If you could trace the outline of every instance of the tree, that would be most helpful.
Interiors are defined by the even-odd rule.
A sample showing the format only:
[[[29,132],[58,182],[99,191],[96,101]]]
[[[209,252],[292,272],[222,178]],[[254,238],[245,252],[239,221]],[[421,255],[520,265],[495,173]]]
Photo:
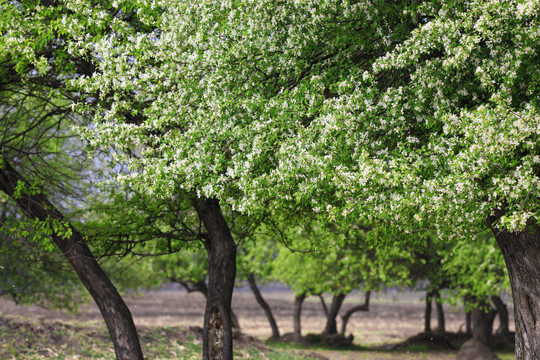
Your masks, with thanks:
[[[449,291],[449,300],[454,302],[464,298],[468,300],[465,305],[466,311],[470,312],[472,329],[472,339],[463,345],[463,351],[460,351],[460,358],[467,359],[468,350],[480,351],[474,347],[483,348],[488,352],[485,356],[495,356],[489,353],[493,347],[492,337],[493,331],[493,320],[499,310],[502,319],[504,315],[504,310],[498,294],[509,290],[508,275],[505,269],[503,257],[497,246],[494,236],[489,231],[478,235],[477,241],[473,243],[469,241],[457,241],[452,248],[452,254],[445,256],[444,263],[448,276],[452,281]],[[497,304],[498,311],[494,310],[491,303]]]
[[[288,226],[284,235],[288,240],[286,244],[277,244],[276,257],[272,260],[274,278],[288,285],[296,293],[295,310],[293,315],[294,331],[299,336],[301,332],[300,319],[302,303],[307,296],[314,295],[330,294],[332,298],[329,308],[323,303],[327,320],[325,328],[321,330],[323,335],[338,335],[337,319],[346,296],[353,290],[362,288],[368,293],[385,285],[401,285],[408,282],[409,274],[402,257],[409,254],[401,249],[381,247],[370,250],[365,243],[365,231],[361,229],[350,230],[348,236],[341,233],[335,233],[335,226],[322,226],[317,222],[305,222],[294,226]],[[368,311],[369,295],[367,295],[365,303],[346,312],[342,317],[341,336],[350,317],[356,311]]]
[[[276,281],[275,277],[274,268],[276,264],[274,260],[278,252],[276,237],[285,240],[277,235],[273,236],[271,230],[269,234],[266,225],[262,224],[252,236],[255,239],[246,239],[239,248],[239,251],[237,259],[238,271],[237,277],[239,281],[246,280],[255,297],[256,300],[263,310],[269,322],[272,333],[271,340],[276,340],[280,339],[280,332],[277,323],[270,306],[264,298],[257,284],[259,282],[264,282]]]
[[[35,192],[20,191],[20,188],[30,188],[29,183],[4,159],[3,167],[0,173],[0,189],[13,199],[21,209],[27,218],[37,220],[45,229],[45,234],[50,237],[67,258],[80,279],[94,299],[105,320],[115,346],[116,355],[118,359],[142,359],[143,357],[138,338],[130,311],[115,288],[97,262],[85,242],[82,235],[71,225],[52,203],[50,203],[42,193]]]

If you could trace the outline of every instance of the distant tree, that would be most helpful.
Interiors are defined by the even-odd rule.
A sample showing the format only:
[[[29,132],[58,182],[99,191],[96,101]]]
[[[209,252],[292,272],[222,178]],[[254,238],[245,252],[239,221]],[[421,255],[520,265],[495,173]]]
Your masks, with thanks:
[[[340,233],[334,233],[332,227],[326,228],[314,222],[288,228],[288,234],[289,242],[285,245],[279,243],[277,257],[273,260],[274,278],[288,285],[296,293],[295,310],[293,322],[295,331],[300,336],[301,328],[301,307],[306,296],[328,294],[332,295],[332,300],[328,307],[323,303],[327,319],[325,327],[322,332],[329,335],[338,334],[337,319],[343,302],[348,294],[353,290],[362,288],[368,293],[385,285],[400,285],[408,282],[408,270],[401,258],[404,254],[398,249],[387,249],[383,247],[376,249],[369,249],[365,243],[365,234],[363,230],[352,231],[348,236]],[[369,300],[369,295],[366,295],[366,303],[359,306],[344,314],[341,331],[342,335],[350,316],[356,311],[368,310]]]

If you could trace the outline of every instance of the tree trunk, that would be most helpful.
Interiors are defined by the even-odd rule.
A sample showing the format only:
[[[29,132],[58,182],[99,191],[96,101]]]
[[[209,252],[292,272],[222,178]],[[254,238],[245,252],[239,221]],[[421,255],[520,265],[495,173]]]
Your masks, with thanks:
[[[526,230],[519,232],[509,232],[502,230],[492,229],[505,260],[509,275],[514,305],[515,323],[516,332],[515,353],[516,359],[530,360],[535,359],[540,359],[540,289],[538,285],[540,281],[540,226],[530,223]]]
[[[353,313],[360,311],[369,311],[370,291],[367,291],[365,295],[365,300],[364,304],[360,305],[358,305],[348,310],[342,317],[342,325],[341,334],[345,336],[346,328],[347,325],[350,318]]]
[[[509,318],[508,309],[506,305],[499,296],[492,296],[492,301],[496,309],[497,313],[499,317],[500,324],[498,328],[495,333],[498,335],[507,335],[510,333],[509,326]]]
[[[250,273],[247,277],[248,283],[257,301],[264,311],[269,322],[272,330],[272,339],[279,339],[280,336],[278,327],[275,319],[273,315],[270,307],[263,297],[259,290],[255,281],[254,274]]]
[[[464,343],[457,356],[457,360],[468,360],[483,359],[488,360],[497,359],[492,349],[492,336],[493,322],[496,312],[487,304],[482,304],[474,308],[471,313],[472,330],[473,336],[472,338]],[[490,309],[487,313],[485,310],[486,308]]]
[[[466,334],[472,336],[472,324],[471,315],[471,311],[469,311],[465,313],[466,317]]]
[[[295,295],[295,300],[293,318],[293,323],[294,333],[298,335],[301,335],[301,315],[302,305],[306,297],[305,293]]]
[[[68,236],[62,236],[53,232],[51,238],[67,258],[80,279],[91,295],[100,311],[105,321],[115,349],[116,358],[124,360],[137,359],[144,359],[131,313],[117,290],[99,265],[79,232],[69,224],[66,219],[54,205],[41,193],[31,193],[23,192],[15,196],[17,184],[22,183],[29,189],[28,182],[4,159],[3,168],[0,172],[0,189],[16,202],[26,217],[46,222],[59,221],[66,224],[72,234]]]
[[[471,311],[469,310],[470,311],[465,311],[466,330],[466,334],[472,336],[472,330]],[[464,308],[466,309],[470,300],[469,296],[465,296],[463,299],[464,304]]]
[[[492,341],[493,323],[496,312],[492,309],[490,305],[487,303],[473,309],[471,314],[473,338],[475,338],[479,341],[492,348]],[[487,307],[489,310],[487,313],[485,310]]]
[[[435,297],[436,301],[435,300],[438,323],[437,333],[438,332],[444,333],[445,331],[445,319],[443,305],[441,301],[442,300],[440,296],[439,292],[437,292]]]
[[[318,294],[319,297],[321,302],[321,306],[323,307],[323,309],[324,314],[327,318],[328,314],[328,309],[326,303],[322,294],[323,293]]]
[[[336,319],[343,302],[346,296],[343,292],[333,296],[329,311],[328,311],[326,327],[322,333],[332,335],[337,334],[337,326]]]
[[[218,199],[197,199],[193,204],[199,216],[207,231],[205,246],[207,251],[209,268],[208,273],[208,293],[204,319],[203,346],[203,360],[233,360],[233,341],[231,311],[232,294],[234,289],[234,284],[236,273],[236,247],[228,226],[222,215]]]
[[[424,332],[430,332],[432,331],[431,327],[431,323],[432,303],[433,294],[430,290],[426,295],[425,300],[425,319]]]

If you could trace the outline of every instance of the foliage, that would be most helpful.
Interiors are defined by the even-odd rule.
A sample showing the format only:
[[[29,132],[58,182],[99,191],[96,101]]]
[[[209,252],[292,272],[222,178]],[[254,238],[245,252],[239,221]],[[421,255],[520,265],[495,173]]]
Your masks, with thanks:
[[[391,230],[409,231],[435,226],[441,238],[464,236],[485,226],[485,219],[504,206],[501,226],[518,231],[537,210],[537,97],[538,61],[537,51],[538,5],[535,1],[514,2],[454,1],[432,3],[307,1],[291,3],[241,2],[162,2],[149,4],[141,0],[139,19],[154,30],[137,31],[128,21],[116,20],[115,32],[89,45],[100,59],[96,64],[99,71],[76,82],[81,89],[98,93],[103,100],[113,97],[113,104],[96,113],[95,126],[84,131],[92,144],[120,149],[117,159],[129,163],[130,172],[118,174],[118,180],[130,182],[141,191],[169,197],[179,187],[205,197],[217,197],[239,210],[257,209],[262,198],[299,201],[337,222],[392,222]],[[138,156],[127,158],[123,155],[136,150]]]
[[[361,287],[370,290],[375,290],[383,286],[397,286],[409,283],[409,273],[405,259],[410,255],[396,248],[372,248],[365,241],[365,234],[363,230],[351,231],[347,236],[335,231],[335,227],[327,227],[316,222],[305,222],[294,226],[288,226],[284,232],[285,242],[276,242],[272,247],[268,247],[268,242],[257,244],[254,252],[262,257],[271,267],[271,275],[273,279],[287,284],[297,293],[315,294],[328,293],[335,295],[342,293],[347,294],[353,290]]]
[[[392,50],[374,60],[371,67],[342,82],[338,96],[326,100],[319,116],[311,122],[310,128],[281,147],[282,164],[275,178],[282,188],[301,181],[297,198],[319,201],[314,207],[341,221],[349,222],[365,216],[369,222],[383,221],[409,232],[435,227],[440,238],[449,239],[469,236],[478,229],[486,229],[485,220],[490,216],[500,216],[499,226],[515,231],[523,229],[528,218],[537,217],[538,197],[535,193],[538,186],[538,76],[538,3],[534,1],[450,1],[425,3],[418,8],[402,9],[418,20],[417,26]],[[330,202],[325,193],[330,185],[337,190],[331,196],[339,201]],[[317,174],[304,181],[299,174],[311,173],[317,168]],[[324,160],[324,171],[314,165]]]
[[[76,82],[80,89],[98,93],[103,100],[113,97],[113,104],[95,112],[95,127],[84,130],[91,144],[122,149],[116,156],[119,161],[129,163],[130,172],[118,174],[118,180],[131,183],[141,191],[167,197],[174,193],[177,185],[186,191],[196,192],[198,196],[217,197],[238,210],[260,207],[260,197],[245,196],[249,190],[263,189],[265,184],[253,179],[266,176],[281,160],[275,156],[283,140],[305,128],[319,113],[324,103],[324,92],[335,93],[333,84],[357,71],[341,67],[344,62],[361,62],[370,53],[378,51],[399,32],[388,23],[372,29],[372,20],[385,4],[395,17],[398,9],[383,2],[355,4],[326,2],[273,3],[269,2],[243,3],[164,1],[155,5],[162,11],[146,11],[147,3],[139,1],[140,17],[156,29],[151,32],[138,32],[126,21],[119,21],[114,33],[93,44],[89,44],[100,60],[96,64],[98,71],[91,77],[82,78]],[[357,29],[363,29],[362,36],[347,37]],[[125,157],[136,149],[138,157]]]
[[[56,248],[49,246],[50,242],[43,242],[40,233],[20,220],[22,216],[16,207],[7,198],[3,197],[0,203],[0,221],[3,225],[0,229],[0,236],[2,240],[0,246],[0,296],[9,298],[19,304],[30,304],[34,303],[47,308],[59,309],[74,311],[90,297],[74,273],[69,270],[69,265],[60,252]]]
[[[99,94],[99,111],[92,110],[95,126],[81,130],[94,146],[119,149],[114,158],[129,165],[116,177],[142,193],[168,198],[180,190],[202,197],[216,197],[236,210],[254,213],[263,206],[301,208],[320,214],[321,221],[334,224],[341,230],[360,224],[370,224],[369,241],[378,245],[378,237],[389,239],[389,243],[421,239],[434,229],[437,242],[467,238],[486,228],[486,218],[497,215],[500,226],[520,231],[537,210],[538,165],[537,140],[539,118],[537,113],[538,45],[538,7],[534,1],[516,2],[449,1],[445,2],[365,2],[309,1],[284,3],[235,1],[230,3],[203,1],[192,3],[165,1],[151,4],[140,1],[138,19],[149,27],[138,29],[127,19],[118,19],[114,32],[85,47],[95,53],[97,72],[72,83],[82,90]],[[78,108],[91,110],[84,102]]]
[[[451,295],[450,300],[455,304],[465,297],[471,301],[482,302],[488,300],[490,296],[498,296],[502,293],[506,293],[510,292],[510,288],[509,279],[505,264],[501,253],[497,247],[494,237],[489,233],[483,233],[479,240],[481,244],[464,241],[459,241],[445,257],[442,264],[445,268],[449,278],[453,279],[453,286],[448,290]]]

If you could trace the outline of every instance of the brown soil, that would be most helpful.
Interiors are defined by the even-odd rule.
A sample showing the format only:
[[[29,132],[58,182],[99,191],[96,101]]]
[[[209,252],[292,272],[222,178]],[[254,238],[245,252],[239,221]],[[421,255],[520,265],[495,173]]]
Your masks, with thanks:
[[[360,312],[353,315],[348,323],[347,334],[354,335],[354,344],[371,347],[403,341],[423,331],[423,315],[424,307],[421,293],[410,293],[387,292],[372,295],[372,299],[369,312]],[[189,293],[179,290],[162,290],[124,296],[138,326],[202,326],[205,298],[199,293]],[[243,333],[262,339],[270,338],[271,333],[267,320],[249,289],[237,289],[233,297],[233,309],[238,317]],[[51,321],[74,322],[101,322],[102,318],[94,304],[82,306],[78,314],[70,315],[56,311],[49,311],[37,306],[19,306],[8,300],[0,299],[0,313],[26,316],[36,320],[45,319]],[[288,290],[263,291],[263,295],[272,308],[282,334],[292,332],[292,318],[294,295]],[[302,315],[302,333],[320,333],[325,326],[325,319],[320,301],[315,297],[310,297],[304,304]],[[446,330],[452,332],[464,330],[465,317],[462,312],[455,312],[445,305]],[[357,354],[346,352],[318,351],[330,359],[357,359],[364,358]],[[353,306],[363,303],[363,296],[351,295],[346,300],[342,312]],[[390,357],[384,353],[372,353],[369,359],[396,359],[401,357]],[[455,350],[452,356],[431,354],[430,359],[450,359],[455,357]],[[437,326],[435,318],[432,322],[433,329]]]

